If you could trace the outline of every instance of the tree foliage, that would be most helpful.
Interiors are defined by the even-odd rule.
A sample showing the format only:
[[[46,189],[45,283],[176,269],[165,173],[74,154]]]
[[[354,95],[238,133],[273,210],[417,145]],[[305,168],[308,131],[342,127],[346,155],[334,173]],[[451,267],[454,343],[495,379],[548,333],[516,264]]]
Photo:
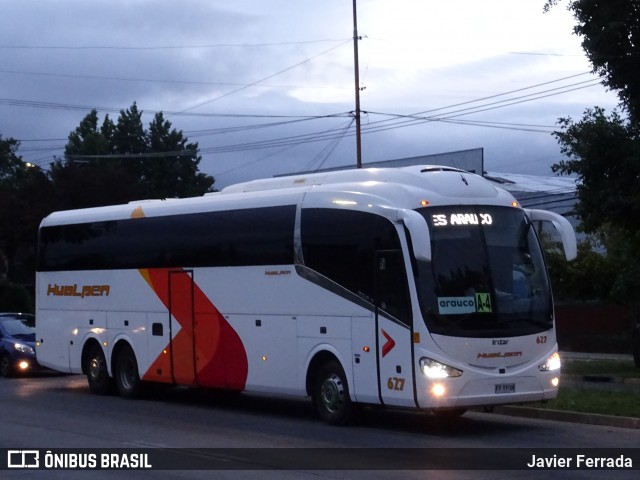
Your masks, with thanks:
[[[25,162],[18,154],[19,142],[13,138],[5,139],[0,134],[0,281],[26,285],[34,285],[38,226],[44,217],[53,211],[122,203],[137,199],[197,196],[213,190],[214,178],[199,171],[200,158],[197,143],[192,143],[158,112],[146,129],[142,120],[143,113],[135,103],[129,108],[121,111],[115,123],[107,114],[101,122],[96,109],[87,114],[69,135],[64,157],[53,161],[48,172]]]
[[[593,71],[604,78],[603,83],[618,93],[621,110],[608,114],[600,107],[588,108],[579,121],[563,117],[559,121],[560,130],[554,133],[566,158],[551,167],[558,174],[575,174],[578,178],[576,209],[586,232],[596,236],[607,250],[599,269],[590,271],[589,265],[583,266],[586,277],[576,276],[576,285],[583,289],[590,289],[596,284],[603,288],[599,294],[627,305],[634,314],[640,311],[640,298],[636,295],[640,285],[640,159],[640,33],[640,2],[636,0],[574,0],[567,2],[577,21],[573,32],[582,37],[582,46],[592,65]],[[558,4],[560,0],[547,0],[546,9]],[[583,258],[588,252],[582,251]]]
[[[573,0],[568,2],[568,9],[572,12],[577,23],[573,33],[582,37],[582,47],[589,59],[595,73],[604,77],[604,84],[618,93],[620,99],[634,121],[640,121],[640,62],[640,2],[636,0]],[[545,9],[547,10],[561,1],[559,0],[548,0]]]
[[[588,301],[607,300],[612,298],[611,287],[617,276],[615,265],[611,262],[609,257],[601,254],[594,250],[595,241],[592,237],[578,243],[578,255],[575,261],[567,262],[563,250],[545,248],[545,256],[550,275],[554,295],[558,298],[567,301]]]
[[[35,259],[38,224],[49,211],[52,194],[51,184],[46,174],[38,168],[24,162],[17,152],[20,143],[13,138],[3,139],[0,134],[0,277],[4,276],[16,282],[31,282],[35,268]]]
[[[56,209],[81,208],[102,205],[124,203],[133,199],[142,197],[142,191],[132,172],[124,166],[122,161],[113,158],[117,151],[115,144],[115,126],[107,114],[100,127],[97,111],[93,109],[69,135],[64,158],[54,161],[50,168],[50,176],[56,188]]]
[[[65,158],[54,162],[51,168],[51,176],[63,196],[60,203],[76,208],[127,202],[134,199],[182,197],[201,195],[212,190],[214,178],[198,171],[200,160],[197,143],[189,143],[187,138],[158,112],[146,130],[142,120],[142,112],[135,103],[129,108],[121,111],[115,124],[107,114],[99,127],[98,113],[94,110],[87,115],[70,135],[65,150]]]
[[[142,174],[146,184],[146,194],[151,197],[175,196],[180,197],[199,195],[211,190],[213,183],[213,178],[197,170],[201,158],[198,154],[198,143],[188,143],[188,139],[183,136],[182,132],[172,128],[171,124],[160,112],[155,115],[147,134],[148,149],[157,155],[152,158],[148,158],[143,164]]]
[[[602,229],[614,228],[633,233],[640,228],[640,190],[637,183],[640,178],[640,140],[636,126],[615,112],[608,116],[602,108],[597,107],[592,109],[587,109],[582,119],[576,122],[569,118],[559,119],[561,130],[554,133],[561,147],[561,152],[567,157],[552,167],[553,171],[562,174],[573,174],[578,176],[577,191],[579,202],[576,209],[587,232],[595,233]]]

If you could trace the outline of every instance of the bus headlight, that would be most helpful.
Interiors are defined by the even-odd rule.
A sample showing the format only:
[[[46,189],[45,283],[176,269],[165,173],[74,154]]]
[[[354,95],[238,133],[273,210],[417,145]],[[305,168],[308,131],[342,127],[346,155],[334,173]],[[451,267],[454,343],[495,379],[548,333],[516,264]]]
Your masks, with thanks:
[[[463,372],[460,370],[427,357],[422,357],[419,362],[420,368],[423,374],[424,375],[429,378],[438,378],[457,377],[461,376]]]
[[[546,362],[538,367],[540,371],[553,371],[561,369],[561,361],[559,353],[556,352],[548,358]]]

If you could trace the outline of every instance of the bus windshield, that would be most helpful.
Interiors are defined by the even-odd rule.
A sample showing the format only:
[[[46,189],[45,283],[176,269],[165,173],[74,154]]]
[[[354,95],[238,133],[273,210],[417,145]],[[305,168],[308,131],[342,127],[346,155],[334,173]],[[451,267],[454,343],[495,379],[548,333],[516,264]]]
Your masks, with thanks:
[[[428,207],[418,210],[426,220],[430,230],[432,246],[432,262],[419,262],[417,282],[422,315],[431,333],[450,336],[473,337],[516,336],[534,334],[553,328],[552,302],[549,282],[540,245],[532,224],[521,209],[510,207],[482,206],[448,206],[444,207]]]

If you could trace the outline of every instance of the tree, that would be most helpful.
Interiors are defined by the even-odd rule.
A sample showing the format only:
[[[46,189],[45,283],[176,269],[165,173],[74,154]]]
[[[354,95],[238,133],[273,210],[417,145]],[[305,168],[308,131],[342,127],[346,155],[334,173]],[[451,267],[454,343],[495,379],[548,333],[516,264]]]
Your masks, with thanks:
[[[24,162],[17,152],[20,143],[13,138],[3,140],[0,134],[0,260],[4,265],[5,275],[11,282],[33,285],[34,280],[37,234],[39,223],[52,210],[51,199],[53,195],[50,182],[45,172],[39,168]]]
[[[56,186],[56,209],[84,208],[102,205],[124,203],[142,196],[142,190],[137,181],[133,169],[124,167],[122,159],[112,157],[117,151],[115,140],[116,127],[107,114],[100,128],[97,111],[94,109],[84,117],[77,128],[69,134],[64,158],[51,163],[50,176]],[[125,136],[121,126],[121,138]]]
[[[101,128],[98,128],[98,116],[97,112],[94,108],[80,123],[78,127],[68,136],[68,142],[65,148],[65,156],[69,158],[74,156],[93,155],[107,155],[113,153],[113,140],[115,127],[107,114]]]
[[[615,110],[609,117],[602,108],[596,107],[592,109],[587,109],[582,119],[576,122],[569,118],[559,119],[561,130],[554,133],[561,147],[561,151],[567,158],[552,166],[554,172],[562,174],[574,174],[578,176],[577,193],[579,200],[576,210],[583,223],[585,231],[592,233],[613,228],[632,233],[640,229],[640,190],[637,185],[640,174],[640,139],[636,125],[620,116]]]
[[[211,191],[214,181],[213,177],[197,171],[201,159],[198,153],[198,145],[190,143],[181,131],[175,130],[160,112],[156,114],[147,131],[142,122],[143,113],[135,103],[129,108],[121,111],[116,123],[112,122],[107,115],[100,127],[97,111],[90,112],[70,135],[65,151],[65,159],[52,163],[51,176],[61,195],[60,201],[64,208],[76,208],[128,202],[135,199],[195,196]]]
[[[612,285],[617,279],[616,266],[609,256],[598,253],[594,248],[594,243],[600,243],[593,238],[589,238],[578,243],[578,256],[573,262],[567,262],[562,248],[550,248],[546,244],[545,249],[545,257],[550,275],[554,296],[565,301],[605,301],[612,298]]]
[[[637,318],[640,312],[640,299],[637,294],[640,284],[640,195],[637,188],[640,177],[640,84],[637,80],[640,73],[640,2],[636,0],[573,0],[567,3],[577,22],[574,33],[583,37],[582,45],[592,65],[594,72],[604,77],[603,83],[618,93],[622,112],[627,114],[626,118],[616,111],[607,116],[603,108],[587,109],[579,122],[566,117],[559,120],[560,130],[554,133],[566,158],[551,168],[561,174],[576,174],[578,178],[578,200],[577,211],[587,233],[596,234],[606,249],[606,260],[613,275],[608,285],[608,297],[627,306],[631,315]],[[557,4],[560,0],[547,0],[545,10]]]
[[[155,155],[144,160],[143,176],[147,187],[147,195],[151,197],[173,196],[180,197],[199,195],[212,189],[214,178],[197,171],[201,158],[198,154],[198,144],[188,143],[182,132],[171,128],[171,123],[160,112],[155,115],[149,127],[149,132],[147,136],[150,150]]]
[[[114,151],[122,155],[127,154],[134,155],[148,153],[146,133],[142,121],[142,116],[143,112],[138,110],[135,101],[132,106],[125,110],[121,110],[113,134],[113,143]]]
[[[574,28],[574,33],[582,37],[582,46],[592,65],[593,72],[605,78],[604,84],[618,92],[619,98],[634,122],[640,121],[640,62],[640,3],[636,0],[573,0],[568,2],[568,9],[573,12],[577,24]],[[547,10],[561,1],[561,0],[548,0],[544,10]]]
[[[8,276],[11,270],[10,266],[13,262],[13,260],[16,242],[13,230],[13,213],[16,207],[15,190],[15,180],[17,173],[21,168],[25,168],[22,160],[16,153],[19,142],[13,138],[5,139],[0,134],[0,280],[4,274]]]

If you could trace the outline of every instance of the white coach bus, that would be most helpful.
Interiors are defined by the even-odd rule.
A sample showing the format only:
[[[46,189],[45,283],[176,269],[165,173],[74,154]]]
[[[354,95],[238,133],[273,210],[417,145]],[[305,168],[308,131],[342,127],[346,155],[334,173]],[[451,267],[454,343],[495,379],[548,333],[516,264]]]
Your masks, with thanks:
[[[540,244],[532,222],[551,221],[559,232],[568,260],[576,256],[575,234],[567,219],[548,211],[522,209],[511,195],[474,174],[446,167],[426,166],[391,169],[363,169],[253,181],[195,198],[141,201],[130,204],[52,213],[40,223],[37,277],[37,356],[41,364],[59,371],[86,375],[91,390],[101,395],[116,389],[124,397],[138,397],[148,382],[312,397],[319,416],[332,425],[346,422],[356,403],[420,409],[446,415],[461,414],[469,407],[544,400],[556,396],[560,372],[551,289]]]

